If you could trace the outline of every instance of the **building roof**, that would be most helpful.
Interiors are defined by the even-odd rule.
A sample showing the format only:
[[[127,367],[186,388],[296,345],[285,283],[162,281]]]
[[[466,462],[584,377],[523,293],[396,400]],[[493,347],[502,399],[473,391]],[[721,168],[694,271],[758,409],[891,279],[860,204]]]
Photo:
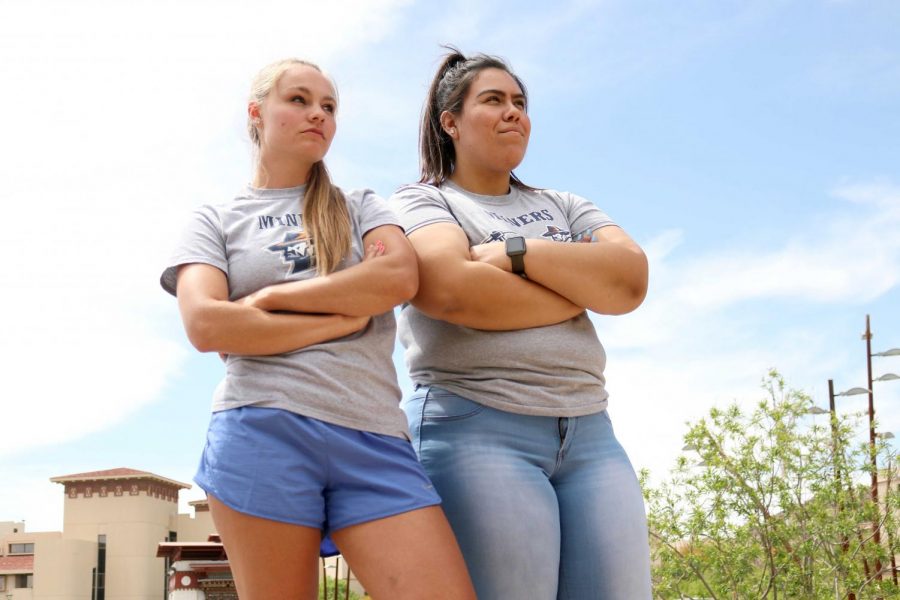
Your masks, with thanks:
[[[149,472],[126,468],[115,468],[113,469],[58,476],[50,478],[50,482],[62,483],[88,481],[150,479],[154,480],[184,489],[190,489],[190,485],[163,477]]]
[[[20,556],[0,556],[0,575],[13,574],[28,574],[33,573],[34,567],[34,555],[22,555]]]
[[[222,543],[212,542],[160,542],[157,547],[157,557],[169,557],[175,562],[185,560],[216,561],[228,560]]]

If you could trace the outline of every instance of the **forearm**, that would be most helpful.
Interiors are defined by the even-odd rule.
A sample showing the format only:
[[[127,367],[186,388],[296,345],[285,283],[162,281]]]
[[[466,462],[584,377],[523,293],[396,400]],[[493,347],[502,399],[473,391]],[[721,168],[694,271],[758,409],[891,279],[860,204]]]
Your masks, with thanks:
[[[647,290],[648,267],[646,257],[637,245],[630,246],[604,241],[588,243],[566,243],[535,239],[528,239],[525,260],[526,273],[529,279],[559,294],[578,306],[603,314],[623,314],[635,309],[643,300]]]
[[[381,314],[410,299],[416,291],[418,283],[415,271],[406,268],[405,261],[392,256],[381,256],[357,264],[349,268],[303,281],[291,282],[267,287],[247,297],[244,302],[261,309],[309,313],[334,313],[351,316],[370,316]]]
[[[551,325],[565,321],[579,315],[584,310],[562,296],[535,282],[527,280],[487,264],[471,261],[466,261],[447,271],[420,269],[420,289],[430,291],[414,298],[412,304],[429,316],[456,324],[478,329],[491,330],[513,330]]]
[[[202,352],[218,352],[228,354],[259,355],[273,355],[296,350],[351,334],[365,326],[367,319],[333,314],[277,314],[227,301],[211,300],[199,306],[190,306],[188,315],[182,310],[187,333],[193,345]]]

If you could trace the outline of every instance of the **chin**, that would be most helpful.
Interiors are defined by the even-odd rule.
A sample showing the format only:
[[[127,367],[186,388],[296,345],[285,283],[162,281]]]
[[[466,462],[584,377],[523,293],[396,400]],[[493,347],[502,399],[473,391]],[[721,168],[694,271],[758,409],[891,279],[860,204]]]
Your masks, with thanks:
[[[525,153],[516,153],[514,154],[506,154],[501,161],[497,161],[498,170],[511,171],[518,167],[524,159]]]

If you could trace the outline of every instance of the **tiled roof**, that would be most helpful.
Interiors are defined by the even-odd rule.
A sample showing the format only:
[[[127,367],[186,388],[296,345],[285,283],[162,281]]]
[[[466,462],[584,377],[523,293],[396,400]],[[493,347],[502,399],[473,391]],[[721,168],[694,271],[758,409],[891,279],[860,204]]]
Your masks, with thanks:
[[[227,560],[227,556],[225,552],[223,544],[219,542],[160,542],[157,547],[157,557],[169,557],[174,562],[185,560],[218,561]]]
[[[0,574],[24,574],[33,573],[34,561],[34,555],[21,555],[19,556],[0,556]]]
[[[67,475],[52,477],[51,482],[61,483],[83,481],[91,481],[117,479],[152,479],[173,485],[180,488],[189,489],[190,485],[163,477],[149,472],[126,468],[115,468],[106,470],[89,472]]]

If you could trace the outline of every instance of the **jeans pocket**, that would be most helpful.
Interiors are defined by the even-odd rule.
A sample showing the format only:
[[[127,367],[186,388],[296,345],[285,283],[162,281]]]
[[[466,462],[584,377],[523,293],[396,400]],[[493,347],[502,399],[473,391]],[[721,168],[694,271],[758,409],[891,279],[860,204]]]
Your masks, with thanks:
[[[443,422],[460,420],[472,417],[484,411],[484,406],[478,403],[443,389],[435,387],[430,387],[424,399],[424,404],[422,408],[422,422]]]

